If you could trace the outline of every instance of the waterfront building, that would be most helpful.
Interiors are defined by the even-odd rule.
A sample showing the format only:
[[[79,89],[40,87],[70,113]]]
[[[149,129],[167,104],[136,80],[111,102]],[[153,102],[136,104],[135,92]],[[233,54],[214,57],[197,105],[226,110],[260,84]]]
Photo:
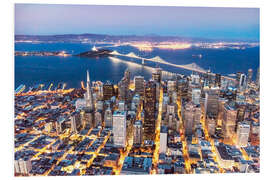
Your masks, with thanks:
[[[152,79],[155,81],[159,83],[161,83],[162,77],[162,69],[160,68],[156,68],[154,72],[152,74]]]

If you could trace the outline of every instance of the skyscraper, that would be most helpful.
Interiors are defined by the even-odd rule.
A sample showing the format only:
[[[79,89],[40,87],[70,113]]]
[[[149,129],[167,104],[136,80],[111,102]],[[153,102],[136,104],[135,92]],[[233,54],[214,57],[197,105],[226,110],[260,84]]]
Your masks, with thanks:
[[[219,87],[221,87],[221,75],[220,74],[216,74],[215,77],[215,85]]]
[[[256,84],[259,88],[260,84],[260,69],[258,67],[256,78]]]
[[[114,145],[118,147],[125,147],[126,141],[126,112],[122,111],[115,111],[113,115],[113,137]]]
[[[205,109],[206,115],[211,114],[213,116],[217,116],[218,114],[218,107],[219,103],[218,101],[219,97],[218,92],[219,92],[219,88],[210,88],[208,92],[205,93]]]
[[[114,87],[112,83],[108,81],[104,84],[103,85],[103,100],[108,100],[112,97],[114,96]]]
[[[166,153],[167,149],[167,140],[168,128],[165,126],[161,126],[160,135],[160,146],[159,153]]]
[[[253,74],[253,70],[252,69],[248,69],[248,83],[251,83],[252,81]]]
[[[250,124],[248,122],[244,121],[243,122],[239,122],[238,124],[237,133],[236,145],[239,147],[245,147],[247,146],[250,132]]]
[[[239,85],[239,89],[240,91],[244,91],[246,87],[247,79],[245,74],[241,74],[240,77]]]
[[[135,93],[137,93],[141,95],[143,98],[144,94],[144,77],[142,76],[136,76],[134,77],[135,89]]]
[[[93,108],[94,110],[93,98],[91,88],[91,84],[90,79],[89,72],[87,69],[87,81],[86,85],[87,83],[87,87],[86,91],[87,90],[85,95],[86,103],[86,107],[92,110]]]
[[[199,105],[200,103],[201,90],[197,88],[193,89],[192,90],[192,101],[194,104]]]
[[[133,143],[137,145],[140,144],[141,144],[142,140],[142,121],[138,120],[136,120],[133,126],[134,128]]]
[[[145,117],[143,125],[144,131],[144,140],[152,140],[154,139],[155,131],[155,123],[156,115],[155,117],[156,109],[156,84],[155,82],[150,80],[150,81],[147,82],[145,89],[145,96],[144,103]]]
[[[155,81],[159,83],[161,83],[162,77],[162,69],[160,68],[156,68],[154,72],[152,74],[152,79]]]
[[[223,120],[222,127],[223,134],[225,138],[230,138],[235,134],[235,130],[237,115],[237,111],[234,103],[230,102],[232,103],[228,103],[224,104]]]
[[[106,109],[106,110],[104,114],[105,127],[108,128],[112,128],[113,126],[113,121],[112,112],[110,108]]]
[[[201,113],[201,108],[197,105],[196,105],[191,102],[189,102],[182,106],[183,110],[182,111],[182,117],[184,121],[185,134],[188,135],[192,135],[193,131],[196,126],[200,121]]]

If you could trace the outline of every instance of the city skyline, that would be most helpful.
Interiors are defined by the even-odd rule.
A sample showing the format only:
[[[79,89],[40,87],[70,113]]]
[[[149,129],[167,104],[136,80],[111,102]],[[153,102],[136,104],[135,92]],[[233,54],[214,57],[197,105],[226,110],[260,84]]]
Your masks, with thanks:
[[[230,39],[243,39],[259,41],[259,8],[230,8],[198,7],[166,7],[144,6],[112,6],[90,5],[50,5],[28,4],[15,4],[15,34],[36,35],[74,34],[92,33],[114,35],[149,35],[154,34],[164,36],[175,36],[192,37]],[[61,14],[66,14],[63,16],[58,16]]]

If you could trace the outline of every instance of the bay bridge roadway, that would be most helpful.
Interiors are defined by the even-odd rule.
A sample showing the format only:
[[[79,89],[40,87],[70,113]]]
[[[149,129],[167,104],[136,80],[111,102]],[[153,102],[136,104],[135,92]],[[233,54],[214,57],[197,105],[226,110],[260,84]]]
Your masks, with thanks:
[[[200,67],[195,63],[188,64],[184,65],[181,65],[170,63],[164,60],[158,56],[151,58],[143,58],[138,56],[132,52],[131,52],[127,54],[122,54],[116,51],[114,51],[110,53],[112,54],[110,55],[119,56],[128,57],[132,58],[141,59],[143,64],[146,62],[144,61],[149,61],[158,63],[167,65],[192,71],[204,74],[208,72],[207,71]],[[221,77],[232,81],[236,81],[235,79],[227,76],[223,76]],[[215,75],[214,73],[210,73],[211,75]]]

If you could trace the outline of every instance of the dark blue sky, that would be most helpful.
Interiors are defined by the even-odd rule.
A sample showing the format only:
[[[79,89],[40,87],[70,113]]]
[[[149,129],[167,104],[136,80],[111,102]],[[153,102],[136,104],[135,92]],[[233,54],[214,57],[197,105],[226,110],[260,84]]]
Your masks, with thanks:
[[[65,34],[96,33],[100,34],[123,35],[131,34],[142,35],[150,34],[183,36],[188,37],[220,38],[225,39],[236,39],[259,40],[259,8],[218,8],[196,7],[177,7],[125,6],[104,6],[82,5],[69,5],[25,4],[15,4],[15,34],[40,35]]]

